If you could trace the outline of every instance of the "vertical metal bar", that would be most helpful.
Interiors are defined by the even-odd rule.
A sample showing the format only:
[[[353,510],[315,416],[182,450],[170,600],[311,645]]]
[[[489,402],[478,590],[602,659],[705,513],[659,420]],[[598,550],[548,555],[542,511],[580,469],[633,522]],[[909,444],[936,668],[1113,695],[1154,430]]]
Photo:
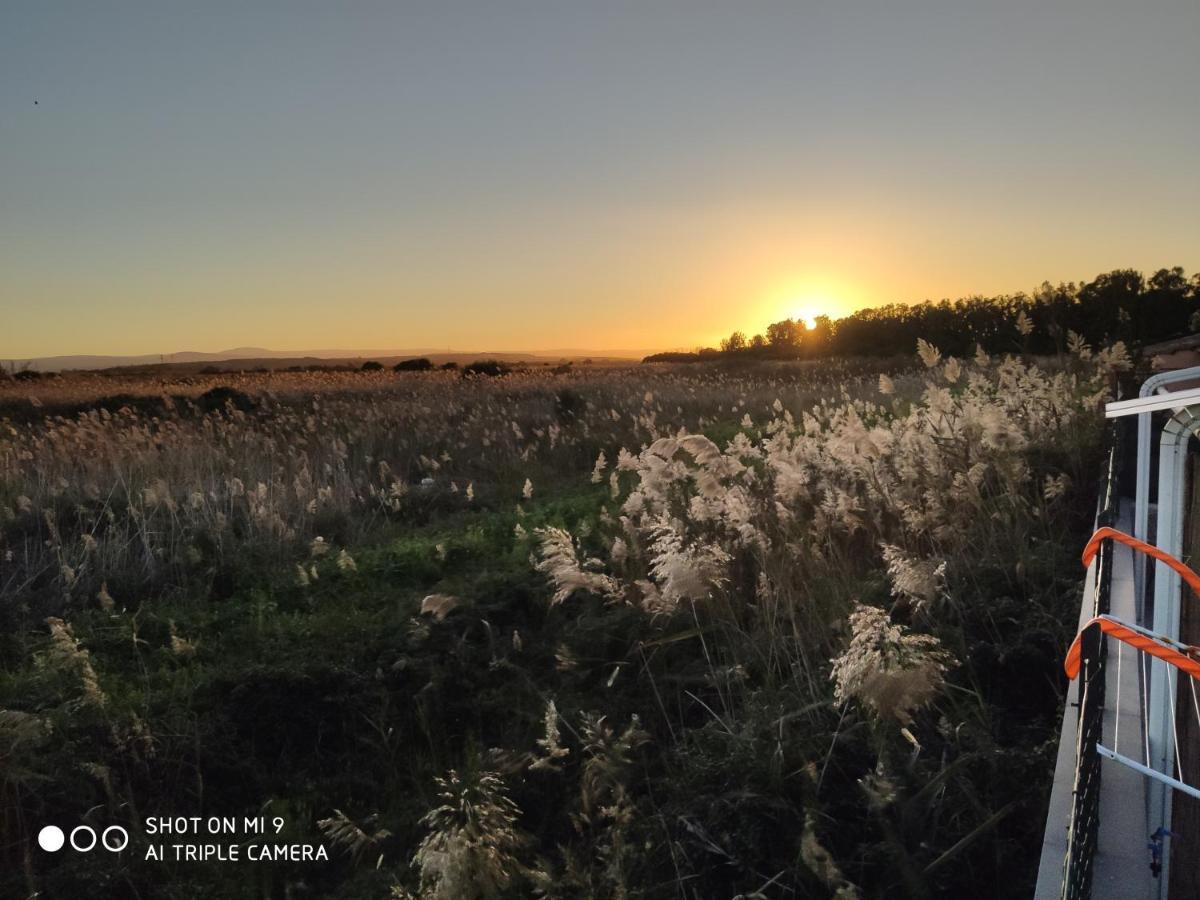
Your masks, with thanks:
[[[1173,417],[1164,428],[1160,442],[1157,527],[1156,542],[1158,547],[1177,558],[1182,551],[1186,449],[1192,432],[1179,417]],[[1150,669],[1152,676],[1149,687],[1148,737],[1150,746],[1149,766],[1169,776],[1174,768],[1174,741],[1169,712],[1173,711],[1174,703],[1166,663],[1151,660]],[[1173,639],[1178,639],[1181,580],[1175,572],[1160,562],[1155,562],[1153,631]],[[1154,834],[1159,828],[1170,829],[1172,809],[1172,793],[1164,783],[1149,784],[1147,834]],[[1162,874],[1159,879],[1159,898],[1165,898],[1168,882],[1169,851],[1164,849]]]
[[[1152,413],[1140,413],[1137,417],[1137,445],[1134,526],[1134,536],[1142,540],[1148,540],[1151,459]],[[1139,397],[1147,397],[1165,390],[1167,385],[1183,381],[1200,379],[1200,366],[1156,374],[1147,379],[1139,388]],[[1143,618],[1146,595],[1146,560],[1138,558],[1134,561],[1135,569],[1136,602],[1139,618]]]

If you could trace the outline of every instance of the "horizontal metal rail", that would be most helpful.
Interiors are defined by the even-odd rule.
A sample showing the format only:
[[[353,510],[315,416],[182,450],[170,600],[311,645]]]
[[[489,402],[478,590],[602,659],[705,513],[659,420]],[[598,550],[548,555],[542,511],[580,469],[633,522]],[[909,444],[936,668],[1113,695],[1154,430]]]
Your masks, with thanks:
[[[1140,763],[1098,743],[1095,750],[1102,756],[1126,766],[1144,775],[1200,800],[1200,790],[1181,781]]]
[[[1171,409],[1177,409],[1200,404],[1200,388],[1192,388],[1160,395],[1154,395],[1107,403],[1105,409],[1106,418],[1116,418],[1131,415]]]

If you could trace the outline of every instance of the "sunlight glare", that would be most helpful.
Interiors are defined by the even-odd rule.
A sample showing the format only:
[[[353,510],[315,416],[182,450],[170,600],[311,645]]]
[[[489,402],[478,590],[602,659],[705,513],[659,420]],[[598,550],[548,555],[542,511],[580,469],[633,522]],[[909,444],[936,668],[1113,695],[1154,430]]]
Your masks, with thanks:
[[[810,275],[778,283],[766,305],[769,310],[769,321],[774,322],[789,318],[803,323],[809,329],[815,328],[817,317],[824,316],[836,319],[849,313],[848,307],[853,301],[850,295],[856,293],[845,285],[828,276]]]

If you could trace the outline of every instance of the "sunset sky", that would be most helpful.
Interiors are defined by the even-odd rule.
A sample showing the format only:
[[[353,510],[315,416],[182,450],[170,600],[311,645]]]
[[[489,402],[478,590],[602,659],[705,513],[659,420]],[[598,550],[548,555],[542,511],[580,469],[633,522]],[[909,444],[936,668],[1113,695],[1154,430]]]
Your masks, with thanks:
[[[610,2],[240,3],[7,2],[0,18],[0,359],[75,353],[153,353],[253,345],[273,348],[654,349],[712,344],[734,328],[753,331],[786,316],[836,315],[877,303],[1030,290],[1042,281],[1079,280],[1116,267],[1200,269],[1200,5],[1195,2],[795,3]]]

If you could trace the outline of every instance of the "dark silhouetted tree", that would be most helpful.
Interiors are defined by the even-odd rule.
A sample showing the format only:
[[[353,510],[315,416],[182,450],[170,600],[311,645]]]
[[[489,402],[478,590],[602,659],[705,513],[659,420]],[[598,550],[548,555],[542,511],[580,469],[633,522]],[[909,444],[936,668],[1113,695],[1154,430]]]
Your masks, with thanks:
[[[727,338],[721,341],[721,350],[727,353],[735,353],[744,350],[748,344],[744,333],[740,331],[735,331]]]
[[[414,358],[400,361],[393,366],[393,371],[397,372],[412,371],[427,371],[434,368],[433,363],[427,358]]]

